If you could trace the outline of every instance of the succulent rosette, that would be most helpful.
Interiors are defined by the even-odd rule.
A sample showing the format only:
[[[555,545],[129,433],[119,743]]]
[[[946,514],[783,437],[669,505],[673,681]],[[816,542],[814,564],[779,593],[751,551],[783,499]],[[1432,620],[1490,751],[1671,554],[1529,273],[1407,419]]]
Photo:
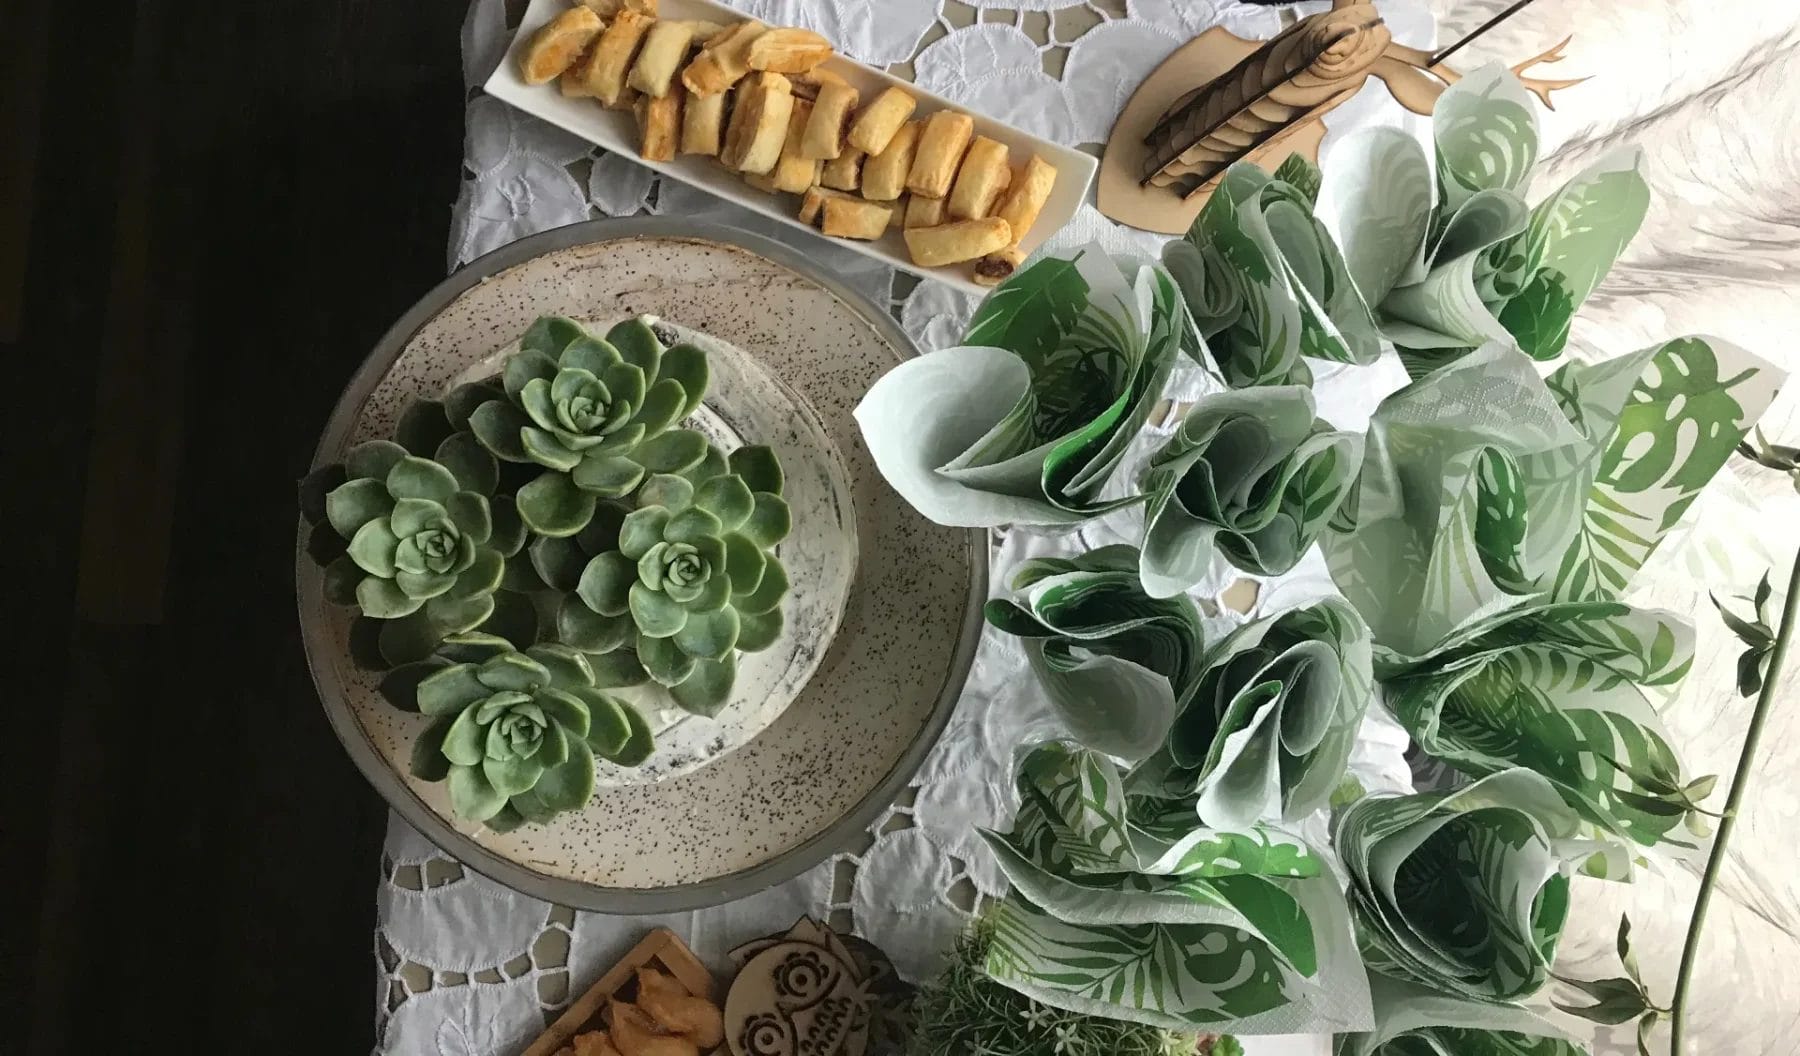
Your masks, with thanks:
[[[1159,599],[1145,595],[1138,578],[1139,553],[1132,547],[1120,545],[1101,548],[1070,558],[1044,558],[1022,561],[1014,575],[1011,597],[991,600],[984,611],[989,624],[1024,641],[1029,663],[1071,733],[1084,744],[1130,762],[1142,759],[1162,745],[1181,698],[1199,673],[1204,637],[1200,615],[1192,600],[1183,595]]]
[[[593,792],[596,757],[624,766],[640,765],[652,749],[652,733],[641,715],[630,705],[599,690],[586,655],[564,646],[544,643],[518,652],[506,640],[484,635],[451,638],[440,657],[395,681],[409,688],[411,706],[434,721],[414,742],[410,772],[426,781],[447,781],[452,807],[459,817],[505,831],[525,821],[543,823],[558,813],[585,806]],[[408,694],[389,685],[383,691],[404,703]]]
[[[980,527],[1008,524],[1070,525],[1140,501],[1138,496],[1102,494],[1159,400],[1182,346],[1199,341],[1173,280],[1161,267],[1117,263],[1096,244],[1067,257],[1047,256],[1020,270],[996,288],[974,313],[962,346],[906,360],[878,380],[854,413],[883,478],[919,512],[940,525]]]
[[[1139,478],[1140,489],[1149,496],[1144,515],[1142,575],[1145,589],[1156,598],[1182,593],[1203,581],[1218,554],[1243,571],[1266,576],[1290,572],[1351,493],[1362,459],[1362,439],[1358,434],[1334,430],[1316,418],[1312,392],[1303,386],[1272,386],[1210,394],[1196,402],[1164,445],[1153,454]]]
[[[1367,977],[1356,958],[1342,894],[1316,854],[1299,838],[1268,825],[1228,831],[1199,825],[1194,798],[1128,795],[1125,776],[1110,758],[1092,750],[1055,743],[1036,747],[1023,759],[1017,780],[1021,804],[1009,833],[983,833],[1013,889],[992,912],[993,936],[986,958],[987,971],[995,980],[1053,1007],[1181,1030],[1203,1029],[1226,1023],[1239,1032],[1337,1031],[1367,1026]]]
[[[779,606],[789,587],[784,567],[770,551],[791,529],[791,513],[781,496],[782,478],[778,460],[767,447],[745,447],[731,453],[725,472],[698,480],[663,473],[650,478],[636,496],[637,507],[623,518],[618,529],[618,548],[592,558],[581,572],[575,594],[587,612],[565,612],[558,625],[598,639],[630,644],[644,670],[686,710],[711,716],[727,701],[736,676],[736,652],[766,650],[779,636],[784,622]]]
[[[1320,218],[1341,247],[1352,281],[1374,311],[1382,334],[1394,342],[1417,375],[1491,341],[1514,343],[1535,360],[1553,359],[1564,350],[1574,313],[1605,276],[1646,215],[1649,196],[1637,147],[1608,154],[1532,208],[1522,198],[1540,149],[1534,104],[1516,77],[1495,64],[1473,72],[1445,91],[1436,103],[1432,123],[1435,165],[1413,137],[1396,127],[1371,128],[1354,133],[1335,151],[1320,192]]]
[[[1370,970],[1466,1001],[1507,1004],[1532,996],[1546,984],[1569,907],[1569,869],[1592,849],[1576,838],[1579,820],[1543,777],[1522,768],[1496,773],[1452,792],[1368,796],[1343,809],[1333,821],[1333,842],[1350,881],[1348,895],[1359,943]]]
[[[1312,376],[1302,357],[1354,363],[1371,363],[1380,353],[1379,336],[1369,308],[1350,275],[1342,255],[1313,210],[1322,174],[1309,162],[1295,154],[1270,175],[1249,162],[1231,165],[1184,238],[1165,244],[1162,262],[1179,285],[1217,372],[1230,387],[1310,384]]]
[[[708,444],[698,432],[670,427],[699,407],[710,378],[704,351],[688,343],[666,348],[647,317],[628,320],[613,327],[603,340],[588,333],[577,323],[561,317],[543,317],[532,324],[504,365],[497,393],[490,382],[466,386],[451,398],[482,445],[503,461],[540,465],[545,471],[518,490],[519,513],[533,532],[547,536],[573,536],[593,517],[597,500],[627,496],[651,473],[678,473],[692,468],[706,456]]]
[[[1374,692],[1368,631],[1353,609],[1340,599],[1331,598],[1246,623],[1210,648],[1160,751],[1134,774],[1134,786],[1194,793],[1201,819],[1220,828],[1245,827],[1265,817],[1295,822],[1325,806],[1341,781],[1363,717]]]
[[[478,626],[493,611],[492,593],[499,587],[507,552],[516,551],[524,539],[516,521],[502,515],[499,533],[490,498],[498,474],[491,458],[464,438],[451,436],[438,448],[449,465],[411,454],[398,443],[376,440],[352,447],[341,467],[327,467],[303,482],[303,490],[323,493],[302,505],[318,516],[311,545],[315,558],[332,555],[325,567],[325,591],[333,601],[356,606],[364,616],[393,621],[419,613],[439,638]]]

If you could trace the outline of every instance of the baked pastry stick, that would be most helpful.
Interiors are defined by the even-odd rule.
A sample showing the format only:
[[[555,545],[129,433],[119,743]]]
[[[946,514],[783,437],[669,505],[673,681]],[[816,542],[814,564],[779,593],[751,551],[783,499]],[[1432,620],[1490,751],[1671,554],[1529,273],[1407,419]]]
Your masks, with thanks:
[[[996,217],[960,221],[935,227],[911,228],[903,232],[912,260],[922,266],[938,266],[972,260],[1005,248],[1011,243],[1011,227]]]
[[[751,44],[747,54],[748,65],[754,70],[795,74],[810,71],[832,55],[832,46],[826,38],[811,30],[784,26],[757,37]]]
[[[929,198],[917,195],[910,195],[907,200],[904,223],[904,228],[931,227],[938,226],[946,222],[946,200],[941,198]]]
[[[717,157],[722,148],[725,119],[732,93],[722,92],[707,96],[696,96],[686,93],[685,86],[677,86],[685,96],[682,118],[682,128],[679,148],[680,154],[697,154]]]
[[[704,96],[724,91],[749,74],[748,54],[751,44],[768,29],[764,24],[753,19],[738,24],[709,39],[701,52],[682,72],[682,80],[691,95]]]
[[[1025,259],[1025,255],[1015,243],[1003,249],[983,256],[975,264],[973,270],[973,279],[978,285],[989,286],[997,285],[1013,274]]]
[[[520,58],[520,73],[525,82],[532,85],[543,84],[558,77],[573,66],[604,28],[605,24],[593,11],[585,7],[575,7],[563,12],[539,29],[531,38]]]
[[[885,232],[893,213],[890,207],[854,198],[844,196],[824,199],[821,213],[821,230],[828,236],[865,240],[879,239]]]
[[[793,100],[786,138],[772,175],[776,190],[797,194],[803,193],[819,181],[821,162],[804,156],[801,148],[809,118],[813,111],[814,104],[804,99]]]
[[[645,160],[670,161],[675,158],[681,129],[681,112],[685,89],[677,82],[661,97],[641,96],[637,104],[641,133],[640,154]]]
[[[1021,241],[1032,226],[1053,189],[1057,175],[1057,168],[1034,155],[1026,165],[1021,175],[1005,194],[994,214],[1007,222],[1012,229],[1014,243]]]
[[[1001,194],[1011,182],[1011,170],[1008,164],[1008,147],[986,136],[977,136],[969,147],[957,174],[948,199],[948,215],[955,220],[980,218],[988,215]]]
[[[906,177],[912,166],[922,122],[912,121],[905,124],[888,140],[886,149],[872,156],[864,163],[861,180],[863,197],[872,201],[891,201],[898,198],[905,189]]]
[[[861,172],[866,154],[855,148],[846,146],[836,157],[823,163],[820,181],[825,187],[843,191],[856,191],[860,185]]]
[[[837,81],[820,84],[802,144],[803,155],[810,158],[823,159],[835,159],[843,152],[845,135],[854,109],[859,99],[859,92],[845,82]]]
[[[586,91],[608,108],[618,106],[626,91],[626,77],[634,57],[654,19],[632,10],[622,10],[599,36],[581,70],[580,77]]]
[[[854,121],[847,136],[847,143],[873,157],[881,154],[904,126],[918,104],[916,98],[898,87],[889,87],[864,108]]]
[[[779,159],[786,140],[789,121],[795,101],[786,78],[781,74],[761,73],[739,88],[726,133],[720,157],[725,166],[741,172],[755,174],[770,174]]]
[[[948,194],[973,133],[973,120],[969,115],[946,110],[931,114],[920,135],[914,160],[906,181],[906,190],[928,197],[943,197]]]
[[[857,200],[854,195],[847,194],[818,186],[814,186],[808,189],[803,196],[798,218],[802,223],[817,226],[825,202],[829,199]]]
[[[678,70],[686,58],[694,37],[693,23],[673,20],[657,22],[649,28],[638,56],[627,80],[628,85],[653,98],[660,98],[667,94]]]

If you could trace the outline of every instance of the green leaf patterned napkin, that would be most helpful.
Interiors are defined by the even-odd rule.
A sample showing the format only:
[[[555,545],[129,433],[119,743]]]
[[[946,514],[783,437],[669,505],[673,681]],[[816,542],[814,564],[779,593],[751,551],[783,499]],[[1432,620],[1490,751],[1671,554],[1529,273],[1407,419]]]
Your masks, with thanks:
[[[1172,277],[1155,265],[1132,266],[1128,273],[1095,245],[1067,257],[1042,257],[998,286],[976,311],[962,345],[905,361],[874,384],[855,413],[878,467],[890,484],[920,512],[939,524],[980,527],[1008,524],[1067,525],[1140,501],[1142,497],[1102,498],[1101,493],[1160,397],[1181,347],[1198,340]]]
[[[1356,363],[1369,363],[1380,355],[1379,337],[1371,314],[1337,246],[1312,210],[1321,174],[1309,163],[1295,156],[1271,175],[1246,162],[1231,166],[1185,237],[1165,244],[1163,263],[1179,284],[1219,375],[1232,387],[1311,383],[1311,372],[1301,357]]]
[[[1268,825],[1230,831],[1199,826],[1194,799],[1129,795],[1117,765],[1097,751],[1050,743],[1037,748],[1024,759],[1018,780],[1022,803],[1009,834],[983,833],[1014,889],[990,915],[993,933],[986,966],[991,977],[1047,1005],[1176,1029],[1274,1033],[1367,1030],[1370,1026],[1366,976],[1356,957],[1341,891],[1319,857],[1298,838]]]
[[[1569,905],[1568,864],[1589,846],[1574,839],[1579,821],[1545,779],[1525,769],[1500,772],[1453,792],[1369,796],[1340,811],[1333,824],[1333,844],[1350,878],[1348,897],[1360,947],[1371,972],[1418,983],[1427,989],[1472,1001],[1504,1004],[1532,996],[1546,983]]]
[[[1397,345],[1417,376],[1490,341],[1515,342],[1532,359],[1551,360],[1564,350],[1573,314],[1607,273],[1644,218],[1649,196],[1635,148],[1607,156],[1532,208],[1521,197],[1539,150],[1534,105],[1514,75],[1494,64],[1474,72],[1446,90],[1436,105],[1433,121],[1434,165],[1411,137],[1394,128],[1372,128],[1349,138],[1334,154],[1319,191],[1319,218],[1341,247],[1346,269],[1387,337]]]
[[[1024,639],[1028,661],[1069,732],[1082,743],[1120,759],[1134,762],[1161,748],[1176,711],[1178,695],[1193,685],[1199,671],[1204,637],[1199,611],[1186,595],[1157,600],[1144,594],[1139,583],[1139,553],[1129,546],[1109,546],[1069,558],[1039,558],[1019,563],[1012,582],[1013,596],[989,601],[985,611],[990,625]]]
[[[1295,823],[1326,805],[1340,782],[1373,690],[1369,634],[1359,616],[1339,598],[1326,598],[1314,604],[1254,620],[1236,629],[1207,652],[1202,670],[1171,729],[1164,749],[1133,773],[1131,787],[1195,797],[1198,816],[1209,825],[1231,829],[1248,827],[1267,817]]]
[[[1377,1026],[1373,1032],[1339,1035],[1335,1048],[1336,1056],[1587,1056],[1587,1051],[1534,1010],[1515,1004],[1490,1004],[1459,999],[1412,983],[1378,974],[1371,977],[1370,984]]]
[[[1362,460],[1362,438],[1358,434],[1334,430],[1316,418],[1313,394],[1305,386],[1272,386],[1210,394],[1199,399],[1140,474],[1140,488],[1147,494],[1142,571],[1145,590],[1155,598],[1183,593],[1203,580],[1219,553],[1238,569],[1260,575],[1282,575],[1295,566],[1349,494]]]

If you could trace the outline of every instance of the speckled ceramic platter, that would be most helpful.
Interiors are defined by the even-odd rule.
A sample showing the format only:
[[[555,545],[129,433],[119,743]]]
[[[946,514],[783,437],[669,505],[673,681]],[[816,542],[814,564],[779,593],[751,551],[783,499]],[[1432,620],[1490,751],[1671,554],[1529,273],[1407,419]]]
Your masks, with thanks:
[[[410,396],[439,394],[453,378],[478,370],[541,314],[559,314],[602,323],[642,312],[723,341],[714,361],[730,360],[698,425],[727,441],[799,444],[818,490],[812,529],[796,531],[778,553],[790,567],[813,562],[808,598],[796,574],[794,597],[810,630],[773,655],[771,670],[716,720],[690,719],[665,731],[663,765],[644,780],[599,787],[587,808],[502,835],[455,819],[443,786],[420,782],[406,773],[410,743],[426,719],[391,708],[374,689],[378,678],[349,660],[349,615],[324,601],[320,573],[302,553],[297,563],[301,623],[310,665],[329,717],[356,764],[397,811],[450,854],[503,883],[543,899],[602,912],[661,912],[729,901],[794,876],[856,837],[910,778],[949,717],[972,660],[986,588],[986,550],[978,533],[939,527],[917,516],[881,481],[850,414],[873,380],[914,349],[891,318],[781,244],[736,230],[659,218],[580,224],[528,238],[478,260],[431,292],[390,330],[352,380],[327,426],[315,462],[334,462],[353,443],[386,434]],[[756,390],[795,403],[770,415]],[[776,427],[794,430],[781,438],[753,435]]]

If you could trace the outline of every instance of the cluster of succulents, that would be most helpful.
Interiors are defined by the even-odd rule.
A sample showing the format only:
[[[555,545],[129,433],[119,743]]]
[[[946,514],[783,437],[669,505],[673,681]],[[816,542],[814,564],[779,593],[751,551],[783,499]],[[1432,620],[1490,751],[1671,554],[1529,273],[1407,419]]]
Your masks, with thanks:
[[[772,550],[791,530],[779,459],[768,447],[750,446],[725,454],[698,431],[678,426],[702,403],[710,378],[705,352],[644,317],[626,320],[599,338],[568,318],[545,317],[531,325],[496,376],[458,386],[442,401],[420,400],[407,407],[391,439],[366,441],[301,482],[301,505],[329,601],[356,608],[351,653],[364,668],[386,671],[381,692],[395,705],[433,718],[414,746],[412,773],[425,781],[446,781],[455,813],[501,831],[581,807],[593,793],[596,759],[626,767],[642,764],[654,750],[651,726],[637,710],[608,690],[654,682],[686,711],[712,717],[731,699],[738,653],[766,649],[780,637],[788,578]]]

